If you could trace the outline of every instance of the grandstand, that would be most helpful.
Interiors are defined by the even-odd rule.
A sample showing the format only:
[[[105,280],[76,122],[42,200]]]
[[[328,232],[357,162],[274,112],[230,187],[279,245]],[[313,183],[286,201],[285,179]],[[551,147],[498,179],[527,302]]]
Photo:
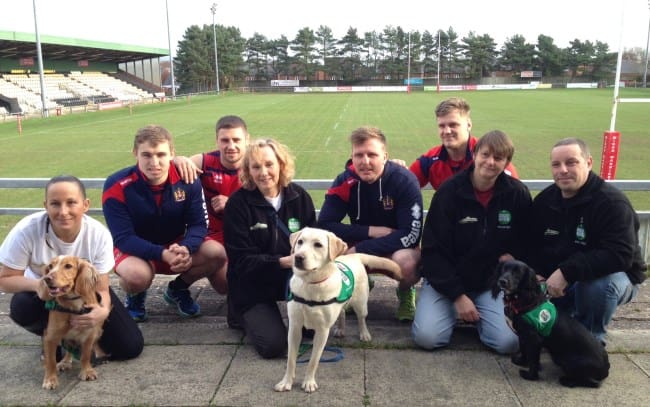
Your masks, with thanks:
[[[0,32],[0,117],[40,115],[43,107],[41,88],[45,95],[45,109],[60,114],[79,109],[85,110],[134,103],[150,103],[158,100],[165,95],[160,80],[160,58],[167,55],[167,50],[42,35],[40,37],[43,62],[43,87],[38,69],[35,37],[34,33]]]

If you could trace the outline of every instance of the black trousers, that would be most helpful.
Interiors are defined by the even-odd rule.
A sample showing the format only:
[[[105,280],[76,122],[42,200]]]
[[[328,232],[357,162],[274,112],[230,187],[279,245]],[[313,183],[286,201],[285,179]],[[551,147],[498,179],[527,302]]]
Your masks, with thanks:
[[[103,351],[110,355],[110,360],[122,360],[135,358],[142,352],[144,344],[143,336],[139,328],[113,290],[109,288],[112,306],[111,311],[103,326],[103,333],[99,341],[99,345]],[[45,303],[33,292],[19,292],[12,296],[10,307],[10,317],[14,322],[28,331],[42,337],[47,324],[49,311],[45,309]]]
[[[283,320],[280,310],[275,302],[258,303],[241,314],[241,323],[246,335],[252,342],[258,354],[264,358],[273,358],[285,356],[287,351],[287,336],[288,332]]]

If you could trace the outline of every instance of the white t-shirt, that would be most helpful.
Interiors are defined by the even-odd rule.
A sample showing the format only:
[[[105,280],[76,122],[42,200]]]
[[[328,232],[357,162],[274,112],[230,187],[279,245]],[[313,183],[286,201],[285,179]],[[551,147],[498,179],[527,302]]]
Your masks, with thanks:
[[[23,218],[13,227],[0,247],[0,263],[10,268],[18,270],[25,270],[24,276],[28,278],[37,279],[41,277],[44,266],[49,264],[50,260],[58,255],[73,255],[86,259],[93,264],[99,273],[109,273],[114,267],[113,244],[111,235],[107,228],[98,221],[86,215],[83,215],[81,230],[74,242],[66,243],[57,238],[50,225],[46,234],[46,228],[48,215],[44,210]]]

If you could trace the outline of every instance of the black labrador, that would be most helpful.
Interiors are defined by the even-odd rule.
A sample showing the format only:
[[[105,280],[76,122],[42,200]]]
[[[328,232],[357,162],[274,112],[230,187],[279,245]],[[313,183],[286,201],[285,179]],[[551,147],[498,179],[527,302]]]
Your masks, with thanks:
[[[500,263],[497,267],[491,293],[495,299],[500,291],[504,292],[505,314],[519,338],[520,351],[512,356],[511,360],[516,365],[529,368],[520,370],[520,376],[527,380],[538,380],[540,367],[540,354],[543,346],[548,350],[554,363],[562,368],[564,375],[559,381],[563,385],[569,387],[599,387],[601,382],[608,376],[610,366],[605,348],[581,323],[554,307],[547,297],[537,280],[535,271],[524,262],[512,260]]]

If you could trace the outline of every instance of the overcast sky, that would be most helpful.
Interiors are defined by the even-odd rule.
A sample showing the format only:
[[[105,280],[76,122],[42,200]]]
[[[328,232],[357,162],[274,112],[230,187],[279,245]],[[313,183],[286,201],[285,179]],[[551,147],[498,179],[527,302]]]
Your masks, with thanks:
[[[453,1],[416,0],[408,1],[368,0],[328,0],[316,1],[294,0],[217,0],[216,24],[239,27],[243,37],[248,38],[257,32],[273,40],[283,34],[291,41],[302,27],[308,27],[316,31],[320,25],[330,26],[336,39],[343,37],[350,26],[356,29],[359,36],[368,31],[382,31],[387,25],[400,26],[405,30],[434,31],[451,27],[462,37],[473,31],[478,35],[489,34],[497,43],[498,49],[506,39],[516,34],[522,34],[529,43],[536,43],[539,33],[553,37],[557,46],[564,48],[574,39],[607,42],[613,51],[618,49],[621,36],[624,48],[640,47],[645,51],[650,14],[648,0],[475,0]],[[215,1],[199,0],[36,0],[39,34],[50,35],[162,48],[168,49],[166,3],[168,7],[172,51],[188,26],[195,25],[212,24],[211,6]],[[0,31],[34,32],[33,0],[0,0],[4,5],[0,18]]]

